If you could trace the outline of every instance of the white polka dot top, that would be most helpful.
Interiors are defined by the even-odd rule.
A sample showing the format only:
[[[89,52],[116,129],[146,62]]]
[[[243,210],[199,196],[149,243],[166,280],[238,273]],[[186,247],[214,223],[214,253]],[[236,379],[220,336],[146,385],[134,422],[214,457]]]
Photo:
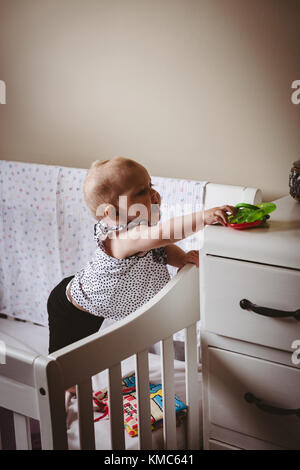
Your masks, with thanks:
[[[125,226],[108,227],[99,221],[94,225],[94,238],[98,246],[92,259],[86,264],[84,268],[77,272],[66,288],[66,297],[69,284],[72,298],[81,306],[94,315],[115,320],[120,320],[136,310],[160,291],[170,280],[170,276],[167,266],[167,259],[165,247],[156,248],[146,252],[140,252],[124,259],[113,258],[105,252],[104,241],[110,231],[122,230]],[[135,220],[127,224],[128,229],[135,225]]]

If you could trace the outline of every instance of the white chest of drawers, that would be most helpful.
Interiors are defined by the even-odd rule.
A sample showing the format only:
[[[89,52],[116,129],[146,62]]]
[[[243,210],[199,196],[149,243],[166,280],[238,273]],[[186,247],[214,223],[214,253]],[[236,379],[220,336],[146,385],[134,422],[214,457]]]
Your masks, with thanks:
[[[206,227],[203,246],[200,253],[201,329],[201,346],[203,375],[204,449],[300,449],[300,204],[287,196],[276,201],[277,208],[266,227],[240,231],[218,226]]]

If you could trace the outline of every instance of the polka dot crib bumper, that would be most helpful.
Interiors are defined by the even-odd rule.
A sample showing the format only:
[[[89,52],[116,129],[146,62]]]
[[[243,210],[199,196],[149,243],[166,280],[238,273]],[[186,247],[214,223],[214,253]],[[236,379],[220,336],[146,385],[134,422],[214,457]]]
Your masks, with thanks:
[[[93,228],[94,220],[85,205],[82,192],[82,184],[87,170],[48,165],[6,161],[0,161],[1,206],[0,287],[1,291],[0,304],[0,311],[5,314],[44,325],[48,325],[47,300],[51,291],[63,278],[73,274],[76,270],[81,268],[88,256],[92,254],[94,249],[93,236]]]
[[[46,305],[48,293],[55,283],[61,277],[59,250],[56,225],[56,190],[59,167],[42,165],[26,164],[16,162],[0,161],[1,203],[0,285],[1,290],[0,303],[0,312],[22,319],[43,324],[46,324],[47,314]]]
[[[0,256],[0,313],[48,326],[47,300],[51,291],[63,278],[73,275],[85,266],[97,247],[94,237],[94,220],[85,204],[82,187],[88,169],[81,169],[1,160],[0,165],[1,215],[0,225],[1,233]],[[198,210],[202,206],[204,182],[152,176],[153,187],[161,194],[162,202],[161,207],[162,221],[173,216]],[[194,235],[177,243],[186,251],[199,248],[199,237]],[[176,273],[176,268],[169,267],[171,277]]]

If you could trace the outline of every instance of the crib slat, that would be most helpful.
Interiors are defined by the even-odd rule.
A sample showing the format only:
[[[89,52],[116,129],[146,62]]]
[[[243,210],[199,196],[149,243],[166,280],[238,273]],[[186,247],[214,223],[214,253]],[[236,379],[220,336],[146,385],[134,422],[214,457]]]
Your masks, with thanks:
[[[65,389],[63,371],[58,361],[54,360],[49,356],[41,356],[36,357],[34,364],[35,387],[37,392],[37,401],[40,423],[41,442],[43,450],[68,450],[68,445],[66,419]],[[72,365],[74,368],[74,360]]]
[[[30,423],[30,419],[27,417],[18,413],[14,412],[13,414],[16,445],[16,450],[31,450],[32,448],[31,440]]]
[[[77,390],[78,408],[79,426],[80,448],[83,450],[95,450],[95,437],[93,417],[92,387],[92,383],[91,378],[87,380],[78,384],[76,388]]]
[[[148,350],[145,350],[136,354],[136,394],[138,405],[138,427],[139,449],[142,450],[148,449],[147,450],[152,449],[152,442],[151,419],[150,407],[149,384],[149,373],[148,354]]]
[[[123,404],[122,387],[121,380],[122,382],[121,373],[121,364],[119,363],[109,368],[109,385],[108,389],[109,399],[110,430],[111,436],[111,442],[112,450],[125,450],[124,425]]]
[[[161,354],[162,376],[163,402],[163,428],[164,448],[168,450],[177,449],[176,430],[175,396],[174,383],[174,356],[173,337],[171,336],[161,341]]]
[[[197,335],[196,324],[194,324],[185,329],[185,357],[186,379],[186,401],[188,406],[187,425],[187,441],[189,450],[196,450],[200,448],[200,422],[199,395],[200,391],[198,385],[197,379],[198,375],[197,346]]]

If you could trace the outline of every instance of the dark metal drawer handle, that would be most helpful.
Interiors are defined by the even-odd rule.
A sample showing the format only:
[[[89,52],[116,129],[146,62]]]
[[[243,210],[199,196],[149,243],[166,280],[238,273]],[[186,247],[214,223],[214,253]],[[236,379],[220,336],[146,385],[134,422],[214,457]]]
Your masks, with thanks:
[[[277,318],[282,318],[293,317],[297,320],[300,321],[300,309],[290,312],[264,307],[259,306],[246,299],[242,299],[240,302],[240,307],[243,309],[247,310],[251,310],[256,313],[265,316]]]
[[[253,403],[260,409],[265,412],[276,415],[295,415],[299,417],[300,419],[300,408],[298,409],[288,409],[280,408],[269,405],[262,400],[256,397],[252,394],[252,393],[249,392],[245,393],[244,398],[249,404]]]

